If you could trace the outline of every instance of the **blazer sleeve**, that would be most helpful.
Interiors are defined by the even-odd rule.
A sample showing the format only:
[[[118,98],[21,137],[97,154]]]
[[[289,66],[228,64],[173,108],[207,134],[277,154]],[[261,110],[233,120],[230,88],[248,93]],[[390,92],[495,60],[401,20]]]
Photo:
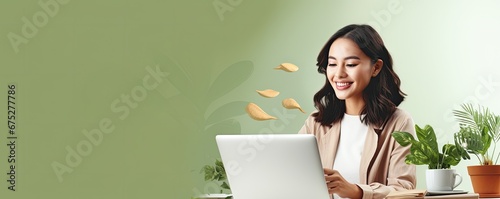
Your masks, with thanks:
[[[406,164],[405,161],[406,157],[410,152],[410,145],[404,147],[397,143],[391,136],[391,139],[394,149],[391,154],[388,176],[388,185],[392,187],[396,190],[415,189],[416,185],[416,166],[412,164]],[[396,130],[411,133],[415,138],[416,136],[415,129],[413,120],[409,117],[405,119],[400,128],[396,128]]]
[[[408,190],[415,189],[416,185],[416,169],[415,165],[409,165],[405,163],[406,155],[410,153],[410,146],[403,147],[398,143],[392,137],[388,138],[393,146],[393,150],[388,154],[390,158],[388,167],[386,172],[388,173],[387,180],[387,185],[379,183],[371,183],[367,185],[361,184],[357,185],[362,189],[363,193],[363,199],[382,199],[386,197],[391,191]],[[394,130],[407,132],[415,136],[414,121],[408,116],[400,119],[402,119],[394,126]]]

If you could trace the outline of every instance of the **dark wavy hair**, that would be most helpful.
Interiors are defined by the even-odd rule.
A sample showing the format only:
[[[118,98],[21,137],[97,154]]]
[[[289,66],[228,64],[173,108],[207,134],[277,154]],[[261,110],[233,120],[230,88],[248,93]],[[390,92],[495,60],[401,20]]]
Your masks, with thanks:
[[[383,60],[383,65],[378,75],[372,78],[363,92],[363,98],[365,102],[365,106],[362,110],[361,114],[366,116],[360,118],[363,123],[381,126],[394,112],[396,108],[404,99],[406,94],[401,91],[400,86],[401,82],[398,76],[393,69],[393,61],[391,56],[386,48],[380,35],[370,25],[361,25],[353,24],[344,27],[336,32],[326,43],[318,55],[317,60],[318,72],[325,75],[326,80],[324,86],[315,94],[313,99],[318,112],[314,113],[315,120],[323,125],[330,126],[335,122],[340,121],[343,117],[346,110],[345,101],[338,99],[333,88],[330,83],[326,74],[326,69],[328,62],[329,51],[330,47],[335,40],[339,38],[346,38],[351,40],[356,43],[363,53],[367,55],[374,63],[379,59]]]

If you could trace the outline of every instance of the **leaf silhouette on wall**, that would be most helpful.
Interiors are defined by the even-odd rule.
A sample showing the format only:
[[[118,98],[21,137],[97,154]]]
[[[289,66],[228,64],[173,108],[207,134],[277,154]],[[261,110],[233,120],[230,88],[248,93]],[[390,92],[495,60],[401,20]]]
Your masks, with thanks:
[[[168,104],[170,104],[168,112],[175,120],[184,126],[192,132],[201,132],[204,128],[204,120],[202,112],[195,106],[194,106],[186,96],[180,95],[168,99]]]
[[[192,89],[193,85],[193,79],[185,69],[181,67],[178,63],[174,61],[165,55],[159,55],[154,58],[155,63],[159,64],[162,69],[167,69],[163,72],[169,73],[168,80],[180,93],[192,99],[196,97],[196,90]]]
[[[206,103],[210,104],[217,99],[223,96],[235,88],[240,85],[249,78],[254,69],[253,62],[249,61],[241,61],[231,65],[227,68],[220,74],[217,77],[211,85],[208,91],[206,99]]]
[[[205,125],[208,126],[221,121],[226,120],[233,117],[239,116],[245,114],[244,108],[248,102],[244,101],[234,101],[225,104],[219,107],[215,110],[206,118]]]
[[[206,112],[209,105],[219,98],[223,96],[240,85],[249,78],[254,69],[252,61],[242,61],[232,64],[220,73],[208,88],[209,81],[204,84],[203,78],[194,80],[187,70],[182,67],[176,62],[167,56],[159,53],[154,58],[155,63],[157,63],[163,71],[169,74],[167,79],[181,94],[167,99],[169,105],[169,114],[176,120],[192,132],[203,132],[206,130],[214,130],[214,128],[228,128],[228,126],[233,126],[236,133],[241,133],[240,123],[234,120],[228,124],[226,120],[241,115],[245,114],[243,107],[249,102],[237,101],[229,102],[219,107],[211,113]],[[206,93],[205,97],[202,95]]]
[[[205,136],[209,136],[209,138],[212,142],[215,139],[214,135],[227,134],[241,134],[241,126],[239,122],[237,120],[233,119],[229,119],[221,122],[219,122],[211,126],[206,130],[204,134]]]

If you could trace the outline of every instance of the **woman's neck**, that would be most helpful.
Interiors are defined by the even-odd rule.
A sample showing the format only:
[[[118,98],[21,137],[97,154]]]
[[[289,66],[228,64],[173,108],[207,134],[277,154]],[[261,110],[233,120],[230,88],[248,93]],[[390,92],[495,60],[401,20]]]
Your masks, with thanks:
[[[345,100],[346,108],[346,114],[353,115],[360,115],[362,110],[365,106],[365,103],[363,99],[361,98],[357,98],[359,99],[347,99]]]

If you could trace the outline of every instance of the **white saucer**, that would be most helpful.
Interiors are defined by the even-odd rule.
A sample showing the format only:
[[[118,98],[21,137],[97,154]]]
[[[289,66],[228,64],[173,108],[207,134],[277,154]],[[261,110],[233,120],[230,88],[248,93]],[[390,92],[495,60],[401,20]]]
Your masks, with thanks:
[[[427,191],[427,195],[441,195],[458,194],[464,194],[468,193],[468,191],[460,190],[453,190],[451,191]]]
[[[231,194],[202,194],[204,195],[200,195],[194,198],[198,199],[224,199],[228,197],[230,197],[233,195]]]

